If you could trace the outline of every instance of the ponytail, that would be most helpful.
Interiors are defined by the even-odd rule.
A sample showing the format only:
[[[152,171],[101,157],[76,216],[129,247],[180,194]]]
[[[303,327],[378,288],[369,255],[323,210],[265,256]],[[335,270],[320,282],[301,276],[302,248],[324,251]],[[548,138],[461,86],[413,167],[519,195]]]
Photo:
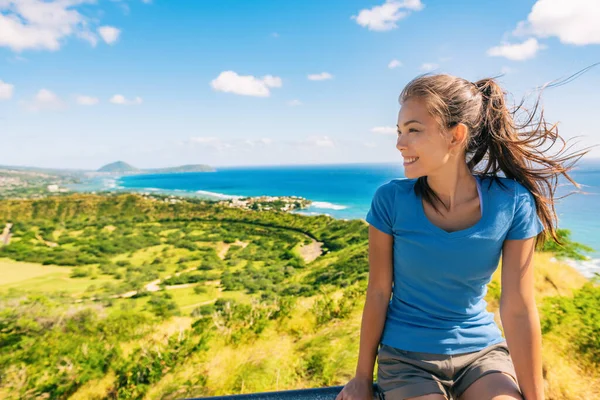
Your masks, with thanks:
[[[495,178],[501,173],[523,185],[534,197],[537,213],[545,229],[536,237],[536,246],[540,246],[549,238],[562,245],[556,232],[557,226],[557,219],[554,201],[559,176],[562,175],[579,189],[579,185],[568,174],[575,163],[590,150],[588,149],[568,154],[567,142],[558,134],[557,124],[550,125],[545,121],[543,110],[540,105],[539,95],[531,112],[525,109],[522,102],[512,110],[507,107],[504,92],[494,79],[488,78],[472,83],[463,79],[447,75],[420,76],[406,86],[401,95],[401,103],[410,97],[417,96],[427,100],[431,114],[439,120],[442,127],[450,128],[461,122],[469,128],[470,136],[465,149],[467,165],[470,171]],[[440,199],[427,184],[426,177],[419,177],[414,189],[437,210],[432,199]],[[545,154],[558,140],[562,145],[561,149],[554,155]],[[522,123],[517,122],[522,113],[525,117]]]

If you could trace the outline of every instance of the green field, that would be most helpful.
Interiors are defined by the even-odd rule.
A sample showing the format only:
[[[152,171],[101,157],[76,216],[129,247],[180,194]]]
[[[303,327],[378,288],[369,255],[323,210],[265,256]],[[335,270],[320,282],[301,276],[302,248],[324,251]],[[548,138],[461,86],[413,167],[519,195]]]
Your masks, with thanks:
[[[361,221],[337,221],[325,216],[309,217],[278,212],[251,212],[193,200],[170,204],[159,197],[78,195],[40,200],[0,201],[0,223],[14,222],[11,245],[0,248],[0,378],[0,399],[46,398],[65,399],[151,399],[195,397],[341,385],[351,379],[356,366],[361,316],[368,275],[367,226]],[[550,261],[556,253],[540,252],[535,256],[536,296],[541,312],[544,331],[544,357],[548,399],[600,398],[599,368],[595,360],[600,359],[600,318],[594,317],[600,307],[600,290],[567,265]],[[487,299],[490,311],[497,313],[500,291],[499,269],[489,287]],[[568,240],[568,232],[561,232],[571,252],[583,250]]]

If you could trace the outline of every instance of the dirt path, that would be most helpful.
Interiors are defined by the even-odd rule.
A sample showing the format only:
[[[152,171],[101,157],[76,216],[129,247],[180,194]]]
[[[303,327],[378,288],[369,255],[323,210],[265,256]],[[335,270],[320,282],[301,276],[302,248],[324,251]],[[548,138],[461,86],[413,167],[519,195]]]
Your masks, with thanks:
[[[7,245],[10,243],[11,233],[12,223],[7,223],[0,238],[0,245]]]
[[[217,299],[212,299],[214,300],[210,300],[202,302],[189,305],[181,307],[182,310],[185,309],[193,308],[204,305],[210,304],[216,302]]]
[[[57,243],[49,241],[46,241],[40,234],[36,234],[35,236],[37,240],[38,240],[44,244],[49,247],[57,247],[58,245]]]
[[[219,251],[218,256],[222,259],[224,259],[231,245],[235,245],[240,246],[244,249],[247,245],[248,247],[248,243],[237,240],[236,241],[236,242],[231,244],[225,243],[223,244],[223,248]]]
[[[149,292],[155,292],[160,290],[160,286],[159,286],[162,281],[160,278],[155,280],[148,283],[144,286],[145,290]],[[135,296],[137,293],[137,291],[129,291],[119,295],[115,295],[112,297],[129,298]],[[184,273],[193,271],[198,268],[194,267],[176,273],[173,275],[165,276],[164,280],[171,278],[173,276],[178,276]],[[191,284],[187,284],[183,285],[175,285],[166,287],[169,290],[191,286]]]
[[[310,263],[320,256],[322,253],[321,247],[323,243],[315,241],[313,238],[311,243],[303,246],[298,249],[299,253],[306,263]]]

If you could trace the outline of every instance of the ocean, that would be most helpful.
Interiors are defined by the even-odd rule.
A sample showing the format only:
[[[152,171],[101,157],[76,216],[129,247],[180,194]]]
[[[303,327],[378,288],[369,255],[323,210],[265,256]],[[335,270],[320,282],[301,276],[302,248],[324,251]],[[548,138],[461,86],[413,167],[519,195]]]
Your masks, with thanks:
[[[403,177],[403,168],[398,164],[347,164],[343,165],[244,167],[219,167],[216,172],[145,175],[132,175],[115,178],[97,178],[92,182],[74,189],[79,190],[132,190],[146,192],[156,192],[216,199],[255,196],[299,196],[313,201],[309,208],[298,212],[306,215],[326,214],[339,219],[364,219],[369,209],[373,194],[378,187],[392,179]],[[600,168],[582,169],[571,172],[572,178],[581,185],[586,194],[577,193],[556,201],[556,207],[559,220],[559,227],[571,230],[573,240],[587,245],[595,249],[588,261],[572,263],[584,276],[591,277],[596,272],[600,273]],[[575,189],[573,185],[561,183],[556,195],[561,196]]]

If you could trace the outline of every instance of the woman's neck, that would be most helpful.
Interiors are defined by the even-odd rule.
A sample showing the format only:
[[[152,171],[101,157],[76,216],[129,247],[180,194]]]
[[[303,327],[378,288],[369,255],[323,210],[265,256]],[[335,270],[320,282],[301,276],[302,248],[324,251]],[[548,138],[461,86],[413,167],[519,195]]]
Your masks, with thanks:
[[[453,168],[447,168],[445,167],[438,172],[427,176],[427,182],[429,186],[437,195],[442,201],[450,212],[456,206],[470,200],[475,196],[478,196],[477,185],[475,179],[465,163],[464,166]]]

